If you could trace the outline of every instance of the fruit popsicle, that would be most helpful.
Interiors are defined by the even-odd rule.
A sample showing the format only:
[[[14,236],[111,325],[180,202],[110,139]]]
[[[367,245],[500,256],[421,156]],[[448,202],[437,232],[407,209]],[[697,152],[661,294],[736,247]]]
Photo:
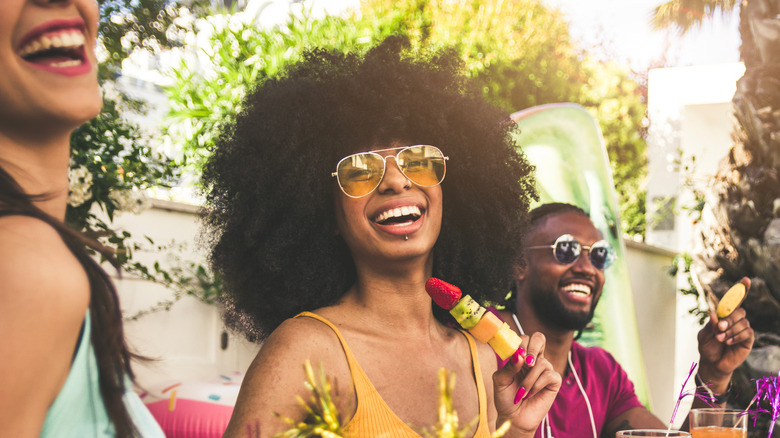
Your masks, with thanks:
[[[436,278],[430,278],[425,285],[426,290],[436,304],[449,311],[463,329],[468,330],[471,335],[481,342],[489,344],[501,359],[505,360],[514,354],[521,345],[522,340],[511,328],[494,314],[486,309],[468,295],[463,295],[460,288]]]

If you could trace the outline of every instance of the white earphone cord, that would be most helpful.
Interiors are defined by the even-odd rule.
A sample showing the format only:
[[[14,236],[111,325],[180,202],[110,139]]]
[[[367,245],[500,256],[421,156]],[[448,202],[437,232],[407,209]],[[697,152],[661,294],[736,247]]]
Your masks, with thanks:
[[[579,389],[585,400],[588,412],[594,438],[598,438],[595,422],[590,401],[573,364],[571,357],[571,351],[569,351],[567,358],[568,363]],[[549,414],[547,414],[542,421],[542,438],[544,438],[546,433],[547,438],[554,438],[551,429],[551,424],[549,420]],[[515,313],[511,313],[520,334],[523,335],[525,334]]]
[[[596,430],[595,420],[593,414],[591,405],[588,397],[585,391],[578,375],[573,365],[571,357],[571,351],[569,351],[568,356],[568,362],[574,376],[577,384],[580,390],[584,397],[587,406],[593,434],[594,438],[598,438]]]

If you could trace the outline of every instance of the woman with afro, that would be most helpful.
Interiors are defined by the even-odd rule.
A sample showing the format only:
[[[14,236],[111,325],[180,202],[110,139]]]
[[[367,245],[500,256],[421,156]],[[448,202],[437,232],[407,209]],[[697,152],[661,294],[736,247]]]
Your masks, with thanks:
[[[221,137],[203,174],[207,200],[207,230],[212,243],[211,262],[225,280],[227,323],[264,344],[247,373],[225,437],[271,436],[290,427],[278,415],[301,421],[307,416],[296,397],[309,398],[303,365],[306,360],[329,376],[347,436],[413,437],[438,421],[437,371],[443,367],[456,374],[452,405],[464,423],[476,419],[468,435],[483,437],[509,421],[509,436],[532,436],[554,399],[562,380],[543,357],[544,339],[540,334],[524,339],[525,354],[498,371],[492,349],[453,327],[449,315],[434,306],[423,285],[432,275],[457,285],[477,300],[498,302],[510,287],[512,267],[519,257],[528,206],[535,195],[528,162],[513,149],[508,115],[485,103],[461,76],[458,56],[448,51],[432,54],[413,53],[405,40],[392,36],[362,56],[314,49],[280,75],[260,83],[246,98],[241,113]]]

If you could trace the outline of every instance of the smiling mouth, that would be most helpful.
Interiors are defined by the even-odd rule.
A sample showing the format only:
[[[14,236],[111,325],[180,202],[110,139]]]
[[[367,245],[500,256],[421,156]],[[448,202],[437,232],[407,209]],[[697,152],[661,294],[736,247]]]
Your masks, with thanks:
[[[572,283],[565,286],[561,289],[570,294],[586,297],[591,295],[591,287],[583,284],[576,283]]]
[[[83,31],[71,28],[69,29],[61,29],[44,33],[29,41],[24,44],[19,51],[19,55],[27,62],[54,67],[70,67],[82,65],[86,62],[84,43],[85,45],[85,37]]]
[[[422,212],[419,206],[404,206],[385,211],[381,213],[372,220],[380,225],[404,225],[415,222],[417,220],[422,216]]]

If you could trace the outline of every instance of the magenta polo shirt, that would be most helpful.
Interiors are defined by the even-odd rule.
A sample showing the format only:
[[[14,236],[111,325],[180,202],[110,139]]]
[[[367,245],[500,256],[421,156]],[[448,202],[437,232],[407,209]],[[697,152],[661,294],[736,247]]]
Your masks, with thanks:
[[[584,347],[574,341],[572,348],[572,363],[579,376],[592,408],[597,432],[600,436],[605,424],[631,408],[643,406],[636,395],[634,386],[626,373],[610,353],[599,347]],[[593,435],[585,399],[576,382],[574,375],[568,368],[563,378],[562,386],[548,414],[553,438],[589,438]],[[499,368],[506,363],[497,356]],[[541,428],[535,434],[536,438],[541,438]]]
[[[635,393],[634,386],[625,372],[610,353],[600,347],[583,347],[574,341],[572,349],[572,362],[579,376],[592,408],[597,432],[600,436],[605,424],[629,409],[642,406]],[[560,390],[549,412],[549,418],[553,437],[558,438],[585,438],[592,437],[591,425],[585,400],[571,371],[567,370]],[[537,430],[535,437],[541,437],[541,431]]]

